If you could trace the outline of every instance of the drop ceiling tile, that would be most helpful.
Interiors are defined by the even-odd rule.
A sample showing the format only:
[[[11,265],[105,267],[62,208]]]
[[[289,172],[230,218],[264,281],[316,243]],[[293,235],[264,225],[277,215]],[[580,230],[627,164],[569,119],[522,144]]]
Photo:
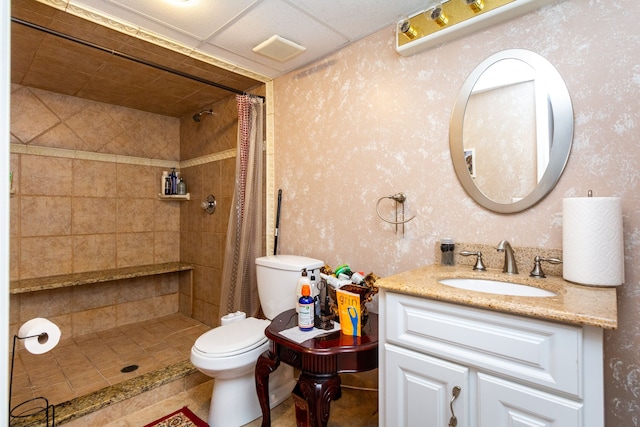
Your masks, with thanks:
[[[282,0],[264,0],[234,22],[233,26],[224,29],[209,39],[208,43],[223,49],[234,52],[254,62],[265,65],[281,72],[309,62],[336,50],[347,43],[348,39]],[[251,49],[268,39],[274,35],[278,35],[294,42],[308,49],[293,59],[284,63],[264,57]]]
[[[153,32],[160,34],[190,46],[194,46],[199,41],[209,36],[216,30],[224,25],[258,0],[193,0],[183,3],[166,0],[76,0],[73,3],[92,8]]]
[[[329,1],[307,0],[288,0],[293,4],[320,18],[328,25],[339,30],[352,41],[356,40],[386,27],[398,17],[425,9],[425,0],[406,0],[400,1],[378,0],[335,0]]]

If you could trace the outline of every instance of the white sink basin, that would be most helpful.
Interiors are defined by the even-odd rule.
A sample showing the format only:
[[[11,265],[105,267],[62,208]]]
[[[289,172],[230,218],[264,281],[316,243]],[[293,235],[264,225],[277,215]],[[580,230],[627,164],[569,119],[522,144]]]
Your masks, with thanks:
[[[443,279],[439,281],[440,284],[457,288],[479,292],[494,294],[516,296],[539,297],[546,297],[557,296],[553,292],[538,288],[509,282],[502,282],[493,280],[466,278],[455,278],[453,279]]]

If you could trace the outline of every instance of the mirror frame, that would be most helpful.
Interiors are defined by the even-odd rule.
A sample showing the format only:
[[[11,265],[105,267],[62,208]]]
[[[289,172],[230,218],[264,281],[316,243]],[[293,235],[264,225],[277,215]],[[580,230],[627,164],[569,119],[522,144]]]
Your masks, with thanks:
[[[449,141],[451,157],[456,174],[465,191],[480,205],[492,211],[500,213],[514,213],[522,211],[534,205],[543,199],[554,187],[562,174],[570,154],[573,137],[574,121],[572,103],[565,82],[552,64],[543,57],[531,51],[522,49],[508,49],[492,55],[479,64],[471,73],[463,85],[455,102],[451,117]],[[484,71],[493,64],[504,59],[518,59],[530,65],[535,71],[537,76],[544,79],[548,89],[548,99],[552,114],[552,133],[551,148],[548,165],[542,177],[533,191],[519,201],[511,203],[499,203],[488,198],[475,184],[469,172],[464,158],[463,129],[463,124],[466,107],[474,86]]]

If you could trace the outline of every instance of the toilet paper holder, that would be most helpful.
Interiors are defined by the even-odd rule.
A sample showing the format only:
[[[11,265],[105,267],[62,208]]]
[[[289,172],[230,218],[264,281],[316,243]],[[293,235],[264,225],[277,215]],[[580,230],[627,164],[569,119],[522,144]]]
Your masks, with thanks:
[[[17,419],[31,417],[35,417],[39,415],[44,415],[46,420],[46,427],[55,426],[55,407],[49,403],[48,399],[41,397],[37,397],[30,399],[11,407],[12,387],[16,348],[16,344],[17,340],[23,340],[31,338],[47,339],[47,334],[44,332],[39,334],[22,337],[14,335],[13,340],[13,344],[11,365],[9,391],[9,425],[11,425],[12,419]],[[32,407],[28,407],[29,403],[33,405]],[[39,404],[44,406],[36,406]],[[18,414],[18,410],[22,411]],[[13,415],[15,411],[17,414]]]

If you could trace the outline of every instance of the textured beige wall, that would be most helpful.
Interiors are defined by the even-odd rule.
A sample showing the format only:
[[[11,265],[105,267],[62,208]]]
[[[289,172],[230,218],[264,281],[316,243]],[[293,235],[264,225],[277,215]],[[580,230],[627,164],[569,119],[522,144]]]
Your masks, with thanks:
[[[605,333],[606,426],[640,426],[640,333],[638,317],[640,310],[640,214],[640,152],[637,141],[640,118],[639,98],[640,34],[637,23],[640,7],[636,1],[595,2],[566,0],[494,27],[406,58],[394,52],[394,34],[389,27],[317,62],[275,80],[275,187],[284,189],[278,251],[317,257],[332,265],[347,262],[359,270],[372,271],[383,276],[435,262],[435,242],[445,235],[469,243],[496,244],[505,237],[516,246],[562,249],[562,198],[586,195],[589,188],[598,196],[621,196],[623,201],[626,259],[626,282],[619,290],[619,330]],[[486,211],[470,199],[460,185],[452,167],[448,144],[449,119],[456,96],[466,77],[478,63],[495,52],[510,48],[526,48],[547,57],[565,79],[573,102],[575,117],[574,147],[564,173],[555,189],[539,204],[519,214],[501,215]],[[378,198],[400,191],[407,192],[406,214],[417,218],[406,225],[405,236],[378,218],[374,209]],[[392,215],[392,201],[380,205],[384,214]]]

